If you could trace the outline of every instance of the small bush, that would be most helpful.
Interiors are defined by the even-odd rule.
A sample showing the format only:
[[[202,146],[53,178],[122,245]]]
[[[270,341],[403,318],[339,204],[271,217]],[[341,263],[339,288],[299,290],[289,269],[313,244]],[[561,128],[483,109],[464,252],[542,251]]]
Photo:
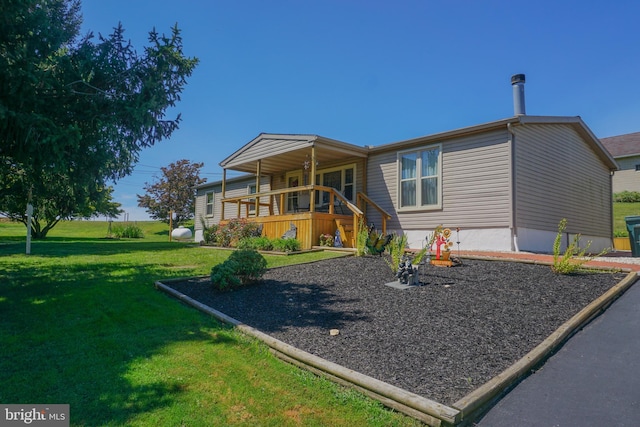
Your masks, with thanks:
[[[241,239],[238,245],[238,249],[252,249],[256,250],[269,251],[273,250],[273,241],[267,237],[262,236],[260,237],[248,237]]]
[[[319,245],[329,247],[333,246],[334,242],[334,237],[330,234],[321,234],[319,237]]]
[[[131,224],[119,225],[121,224],[114,224],[111,228],[111,232],[114,237],[119,238],[143,238],[144,234],[142,230],[139,226]]]
[[[301,246],[300,242],[296,239],[292,238],[278,238],[273,240],[273,248],[275,251],[286,252],[295,252],[300,250]]]
[[[237,250],[232,253],[226,261],[213,267],[211,271],[211,280],[213,287],[219,290],[230,290],[257,282],[266,271],[267,263],[266,259],[255,250]]]
[[[203,233],[203,237],[205,244],[212,244],[217,243],[217,237],[219,229],[219,225],[218,224],[214,224],[212,225],[204,228]]]
[[[628,203],[633,203],[640,202],[640,192],[630,191],[622,191],[624,192],[614,193],[613,197],[613,201],[615,202]]]
[[[245,238],[259,236],[261,232],[261,225],[254,222],[250,222],[243,218],[238,219],[231,219],[227,224],[214,228],[214,226],[208,227],[211,231],[210,242],[207,242],[207,239],[205,235],[205,242],[209,243],[213,243],[223,247],[233,247],[238,246],[241,240]],[[205,228],[205,234],[208,232]]]

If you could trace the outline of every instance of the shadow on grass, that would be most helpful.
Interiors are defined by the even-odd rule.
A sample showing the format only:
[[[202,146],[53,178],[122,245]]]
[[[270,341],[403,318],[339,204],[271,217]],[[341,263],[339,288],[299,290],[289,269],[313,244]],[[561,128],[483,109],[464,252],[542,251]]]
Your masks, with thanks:
[[[185,247],[194,245],[194,243],[145,241],[144,239],[115,240],[95,238],[60,238],[55,237],[44,240],[33,241],[31,247],[31,254],[46,257],[63,257],[73,255],[107,255],[127,253],[142,251],[155,251],[174,250],[178,247],[183,246]],[[0,255],[9,255],[24,254],[26,249],[25,242],[5,242],[0,245]]]
[[[168,372],[174,368],[166,359],[171,347],[178,343],[199,342],[214,345],[233,345],[236,341],[231,330],[175,302],[154,290],[151,284],[159,272],[156,266],[150,265],[135,267],[106,263],[39,266],[35,268],[14,263],[0,273],[0,334],[3,338],[0,350],[0,401],[20,403],[70,403],[73,425],[124,425],[141,414],[174,404],[184,392],[186,383]],[[155,359],[159,354],[167,370],[155,365]]]

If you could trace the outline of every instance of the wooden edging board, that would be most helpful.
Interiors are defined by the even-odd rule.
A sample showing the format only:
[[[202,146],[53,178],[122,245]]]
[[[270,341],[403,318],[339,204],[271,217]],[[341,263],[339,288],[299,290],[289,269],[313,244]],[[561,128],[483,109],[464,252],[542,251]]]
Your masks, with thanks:
[[[562,325],[545,340],[517,362],[475,390],[456,402],[450,407],[341,366],[291,346],[191,298],[164,284],[185,279],[183,278],[171,279],[155,282],[156,288],[225,323],[232,325],[244,333],[263,342],[271,348],[275,355],[288,362],[329,378],[336,382],[353,388],[393,409],[420,420],[428,425],[436,427],[468,425],[477,416],[483,412],[528,374],[533,368],[541,363],[561,346],[570,337],[601,313],[636,282],[638,275],[634,272],[629,272],[623,280],[583,309]],[[475,259],[489,260],[489,257],[479,257]],[[539,262],[529,262],[537,264],[544,264]]]
[[[455,426],[459,421],[460,411],[421,396],[326,360],[296,348],[259,331],[223,313],[197,301],[164,284],[184,279],[171,279],[155,282],[156,288],[176,298],[221,321],[232,325],[242,332],[263,342],[271,348],[282,359],[299,366],[306,368],[315,373],[324,375],[344,385],[354,386],[356,389],[390,407],[422,421],[431,426]]]
[[[514,364],[484,384],[453,404],[453,408],[460,410],[461,414],[460,422],[471,421],[486,410],[516,384],[553,353],[568,339],[601,313],[636,282],[638,276],[636,272],[629,272],[625,278],[611,289],[588,305],[562,325],[540,344]]]

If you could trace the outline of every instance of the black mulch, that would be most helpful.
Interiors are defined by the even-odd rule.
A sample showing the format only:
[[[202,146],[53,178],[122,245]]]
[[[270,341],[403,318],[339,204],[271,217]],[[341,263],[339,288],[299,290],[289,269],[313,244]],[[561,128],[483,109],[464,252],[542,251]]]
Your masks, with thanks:
[[[546,266],[510,262],[465,260],[463,265],[450,268],[425,266],[421,278],[423,286],[401,290],[383,285],[395,279],[391,270],[380,256],[338,258],[309,264],[271,269],[265,275],[261,284],[232,292],[218,293],[213,291],[208,280],[196,279],[170,284],[173,288],[242,322],[296,347],[346,367],[447,405],[452,404],[514,363],[540,343],[563,323],[623,278],[623,273],[595,273],[566,276],[556,275]],[[339,329],[339,335],[331,336],[330,329]]]

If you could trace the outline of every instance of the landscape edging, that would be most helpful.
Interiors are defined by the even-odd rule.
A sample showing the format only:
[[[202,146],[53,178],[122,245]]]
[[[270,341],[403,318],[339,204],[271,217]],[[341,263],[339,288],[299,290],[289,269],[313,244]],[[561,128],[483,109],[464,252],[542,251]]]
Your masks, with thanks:
[[[205,313],[225,323],[232,325],[244,333],[261,341],[277,352],[287,356],[282,359],[292,362],[296,365],[307,368],[311,371],[339,379],[343,385],[354,385],[361,391],[369,391],[368,395],[373,398],[380,396],[387,400],[378,399],[382,403],[433,426],[448,425],[455,426],[460,420],[460,411],[419,395],[357,372],[304,351],[278,340],[227,315],[195,300],[175,290],[163,282],[177,281],[181,279],[170,279],[168,280],[155,282],[156,288]],[[395,401],[399,404],[394,407],[388,404]],[[410,409],[405,412],[404,407]]]
[[[486,410],[525,377],[536,366],[543,362],[572,336],[588,323],[600,314],[636,282],[638,276],[636,272],[629,272],[624,279],[588,305],[557,329],[524,357],[484,384],[456,402],[450,407],[376,379],[359,373],[296,348],[259,331],[223,313],[197,301],[164,284],[185,279],[183,278],[155,281],[156,288],[218,319],[267,344],[276,356],[288,362],[329,378],[341,384],[350,386],[390,407],[433,426],[447,425],[452,426],[466,425]],[[505,261],[503,258],[465,256],[464,258]],[[508,261],[538,264],[547,264],[539,261],[510,260]],[[599,270],[603,268],[593,268]]]
[[[544,361],[572,336],[592,320],[599,315],[636,282],[639,275],[635,272],[629,272],[625,278],[602,295],[584,308],[557,329],[542,342],[521,359],[487,382],[453,404],[452,407],[461,411],[461,421],[469,421],[473,419],[480,413],[484,412],[494,402],[503,396],[505,392],[511,389],[521,380],[536,366]]]

